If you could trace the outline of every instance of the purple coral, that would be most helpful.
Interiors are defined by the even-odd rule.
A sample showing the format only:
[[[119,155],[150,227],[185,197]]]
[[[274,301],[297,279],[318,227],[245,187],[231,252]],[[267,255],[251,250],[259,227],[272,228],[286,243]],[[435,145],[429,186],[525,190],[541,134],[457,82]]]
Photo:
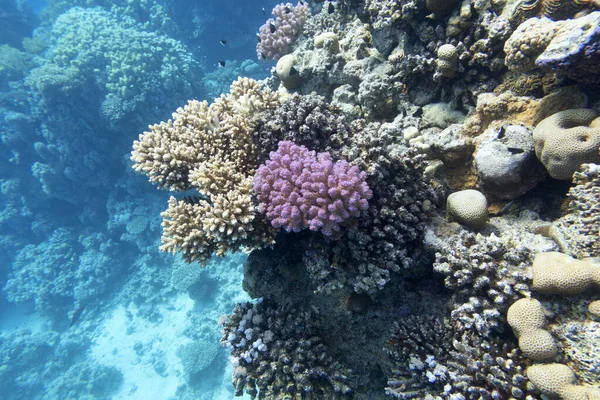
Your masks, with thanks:
[[[257,45],[257,54],[259,59],[277,59],[289,52],[291,45],[295,42],[297,37],[302,29],[307,18],[310,14],[310,10],[304,3],[294,6],[290,3],[275,5],[272,13],[276,19],[270,18],[259,28],[259,41]]]
[[[327,236],[340,232],[340,224],[351,217],[358,217],[361,210],[367,209],[369,200],[372,196],[372,192],[365,180],[367,174],[355,166],[350,166],[347,161],[338,161],[334,163],[329,153],[317,153],[289,141],[279,142],[278,150],[270,153],[270,160],[259,167],[254,180],[254,189],[259,202],[259,211],[265,214],[275,228],[283,227],[287,231],[297,232],[307,228],[313,231],[320,231]]]

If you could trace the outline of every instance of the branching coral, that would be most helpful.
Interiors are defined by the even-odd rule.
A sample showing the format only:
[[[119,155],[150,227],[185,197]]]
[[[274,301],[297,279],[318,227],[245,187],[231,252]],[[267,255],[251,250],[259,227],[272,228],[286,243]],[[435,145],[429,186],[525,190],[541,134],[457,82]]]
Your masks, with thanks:
[[[269,156],[270,152],[276,150],[279,142],[287,140],[306,147],[311,150],[334,152],[340,148],[348,137],[350,129],[340,111],[326,102],[325,98],[313,94],[307,95],[294,94],[284,101],[274,110],[265,112],[260,118],[259,126],[254,136],[259,164],[263,163]]]
[[[331,246],[314,243],[306,255],[305,261],[312,277],[316,280],[321,288],[350,285],[357,292],[374,293],[385,286],[390,279],[392,273],[413,268],[416,264],[422,249],[422,241],[429,210],[433,209],[440,199],[440,194],[423,176],[423,160],[416,152],[394,144],[394,137],[387,131],[392,127],[379,124],[362,125],[358,123],[354,128],[350,144],[344,147],[338,155],[367,172],[367,183],[374,193],[364,217],[360,219],[358,226],[346,231],[344,236]]]
[[[265,24],[260,27],[259,32],[259,40],[256,51],[259,59],[277,59],[289,52],[291,45],[295,42],[303,27],[306,20],[310,13],[308,6],[301,2],[295,6],[290,3],[276,5],[272,11],[275,19],[271,18],[267,20]]]
[[[372,196],[372,192],[365,181],[366,173],[359,171],[358,167],[349,165],[347,161],[338,161],[334,163],[329,153],[316,153],[288,141],[283,141],[276,152],[272,152],[269,160],[258,168],[254,182],[254,187],[259,203],[259,210],[265,214],[275,228],[283,227],[287,231],[297,232],[307,228],[313,231],[321,231],[325,236],[339,235],[342,224],[351,217],[358,217],[368,206],[368,201]]]
[[[286,305],[278,305],[272,301],[259,299],[257,303],[238,304],[233,312],[224,323],[221,343],[231,349],[234,369],[233,380],[236,396],[241,396],[244,391],[253,399],[313,398],[334,399],[351,398],[351,389],[347,384],[349,372],[343,365],[333,359],[322,342],[313,323],[313,313]]]
[[[390,397],[401,399],[421,399],[432,398],[455,399],[486,399],[523,398],[533,392],[524,373],[525,360],[514,345],[496,337],[484,339],[477,335],[453,326],[449,320],[423,316],[406,318],[396,323],[386,350],[395,368],[389,376],[386,392]]]
[[[215,250],[218,255],[223,255],[229,250],[235,251],[241,247],[254,247],[273,241],[271,232],[255,212],[255,206],[250,194],[251,180],[256,168],[256,157],[252,137],[255,126],[253,115],[274,108],[279,104],[277,95],[268,90],[262,90],[255,80],[240,78],[232,84],[230,94],[223,95],[210,105],[206,102],[192,101],[175,112],[172,120],[151,126],[150,131],[143,134],[134,143],[132,154],[134,169],[148,175],[151,181],[160,187],[178,191],[195,189],[202,193],[201,197],[179,200],[171,198],[168,209],[163,214],[163,250],[173,252],[182,251],[186,261],[206,261]]]
[[[454,290],[462,300],[456,299],[457,304],[452,313],[453,317],[469,328],[473,328],[487,336],[491,329],[499,326],[502,319],[502,315],[511,303],[520,297],[520,295],[529,293],[530,276],[526,269],[534,258],[527,246],[515,240],[511,241],[494,235],[486,236],[463,231],[445,240],[445,245],[438,249],[434,266],[435,271],[444,275],[446,287]]]

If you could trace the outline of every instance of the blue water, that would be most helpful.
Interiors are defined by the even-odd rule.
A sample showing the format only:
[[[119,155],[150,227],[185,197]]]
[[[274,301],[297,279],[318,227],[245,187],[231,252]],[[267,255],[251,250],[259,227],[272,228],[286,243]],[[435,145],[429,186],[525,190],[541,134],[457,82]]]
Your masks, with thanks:
[[[169,194],[158,190],[131,169],[131,144],[148,125],[168,118],[173,110],[192,98],[210,100],[227,90],[231,81],[239,76],[266,77],[272,64],[256,62],[255,33],[265,19],[261,7],[270,10],[277,1],[139,1],[67,0],[20,2],[1,0],[0,13],[0,289],[0,399],[228,399],[233,397],[226,353],[219,345],[218,316],[230,313],[235,303],[248,299],[241,289],[243,255],[234,255],[210,262],[205,269],[184,264],[179,258],[158,251],[161,233],[160,216]]]

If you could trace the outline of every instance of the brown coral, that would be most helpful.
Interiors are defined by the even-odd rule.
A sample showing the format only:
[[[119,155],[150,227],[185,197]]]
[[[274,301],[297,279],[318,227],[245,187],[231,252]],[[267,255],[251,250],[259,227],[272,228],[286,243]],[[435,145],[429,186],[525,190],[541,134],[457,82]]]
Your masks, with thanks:
[[[254,115],[279,106],[278,95],[267,89],[263,90],[255,80],[240,78],[232,83],[230,93],[217,98],[213,104],[193,100],[173,114],[173,119],[152,126],[134,142],[132,157],[135,169],[149,176],[151,182],[172,190],[184,190],[197,189],[203,196],[179,200],[172,197],[169,201],[169,207],[163,214],[163,224],[162,251],[181,252],[188,263],[195,260],[206,261],[215,251],[220,257],[230,250],[235,251],[242,247],[256,247],[273,242],[273,233],[255,212],[255,207],[251,195],[251,180],[256,168],[256,154],[252,138],[255,128]]]

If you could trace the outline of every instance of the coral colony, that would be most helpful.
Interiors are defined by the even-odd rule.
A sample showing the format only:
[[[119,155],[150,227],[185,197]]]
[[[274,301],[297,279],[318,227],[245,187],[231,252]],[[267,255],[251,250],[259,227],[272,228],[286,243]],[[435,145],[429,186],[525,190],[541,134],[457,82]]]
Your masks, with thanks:
[[[26,17],[22,1],[0,11],[0,108],[1,163],[14,177],[1,178],[0,273],[7,306],[17,302],[42,322],[9,332],[0,318],[0,397],[8,400],[69,398],[228,399],[240,395],[253,399],[600,400],[600,42],[600,2],[596,0],[304,0],[276,5],[271,13],[261,5],[242,1],[164,6],[157,0],[114,2],[51,0],[45,13]],[[206,23],[227,20],[215,33]]]

